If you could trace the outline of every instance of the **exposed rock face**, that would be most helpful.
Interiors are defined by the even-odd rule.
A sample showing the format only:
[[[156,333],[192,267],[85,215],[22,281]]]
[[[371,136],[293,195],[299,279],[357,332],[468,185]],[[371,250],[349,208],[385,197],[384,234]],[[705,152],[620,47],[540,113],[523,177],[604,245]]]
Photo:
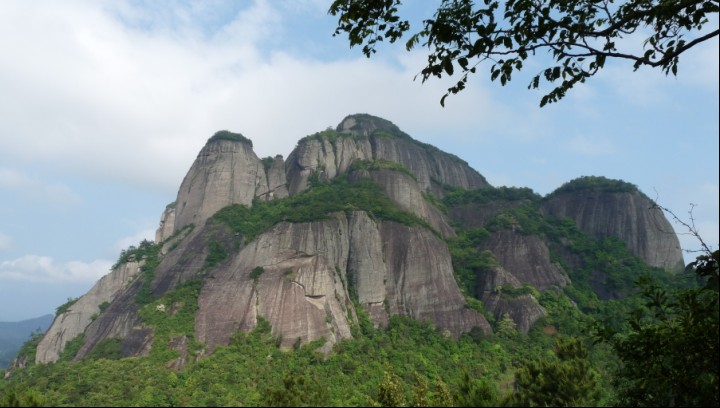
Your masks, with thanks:
[[[484,248],[492,251],[502,268],[513,276],[519,283],[528,283],[539,290],[543,291],[555,287],[563,287],[571,282],[563,270],[551,262],[549,248],[538,236],[526,235],[510,230],[504,230],[492,234],[483,244]]]
[[[345,172],[354,160],[384,160],[398,163],[410,170],[416,177],[421,188],[441,197],[445,194],[444,186],[457,187],[468,189],[488,187],[489,183],[478,173],[458,158],[430,146],[415,141],[389,121],[368,115],[348,115],[338,126],[336,131],[340,133],[332,142],[326,135],[302,140],[288,158],[287,171],[290,195],[296,194],[306,189],[309,176],[316,172],[322,180],[330,180],[338,174]]]
[[[288,191],[285,170],[285,163],[281,155],[277,155],[272,159],[266,158],[262,160],[265,168],[267,181],[267,193],[258,194],[258,197],[264,200],[280,199],[288,196]]]
[[[155,242],[161,242],[168,238],[172,235],[174,231],[175,221],[175,208],[174,203],[167,206],[161,217],[158,229],[156,231],[155,238]]]
[[[517,296],[512,296],[503,292],[503,288],[521,288],[522,284],[517,278],[502,267],[500,266],[485,271],[479,276],[478,289],[479,297],[483,302],[486,308],[491,311],[497,320],[501,319],[503,315],[507,313],[517,325],[517,329],[522,333],[527,333],[534,323],[540,318],[546,315],[544,308],[540,305],[536,298],[529,294],[524,294]]]
[[[683,270],[683,259],[678,239],[671,225],[660,210],[652,207],[652,202],[645,196],[638,192],[606,192],[587,189],[579,191],[555,194],[543,203],[542,208],[545,213],[557,217],[569,217],[575,221],[579,229],[598,238],[616,237],[626,242],[629,250],[651,265],[675,272]]]
[[[175,232],[188,224],[200,225],[217,211],[230,204],[243,204],[249,207],[255,197],[268,194],[268,184],[262,161],[255,155],[249,142],[219,139],[215,141],[211,139],[202,149],[182,183],[176,201]]]
[[[234,331],[252,329],[260,315],[271,323],[274,334],[282,335],[282,345],[289,348],[299,337],[304,343],[324,336],[328,348],[340,339],[350,337],[350,326],[354,312],[349,291],[355,291],[360,303],[369,310],[374,321],[379,325],[387,321],[388,313],[405,315],[420,319],[428,319],[456,336],[478,325],[487,333],[491,330],[484,317],[464,307],[464,299],[454,281],[449,253],[445,244],[426,229],[405,226],[392,222],[374,222],[363,212],[355,212],[349,217],[339,212],[331,220],[306,223],[280,223],[254,240],[224,267],[216,270],[200,294],[196,328],[197,338],[211,349],[220,344],[226,344]],[[251,277],[255,268],[263,268],[259,276]]]
[[[424,220],[434,229],[446,237],[452,237],[456,236],[455,231],[448,223],[441,211],[427,201],[423,195],[421,188],[416,180],[409,175],[401,172],[389,170],[378,170],[376,171],[363,171],[352,175],[356,177],[369,177],[383,188],[386,195],[396,204],[402,209],[415,215]]]
[[[410,138],[389,121],[367,115],[353,115],[344,119],[335,131],[322,132],[301,140],[285,162],[281,156],[259,159],[252,150],[252,143],[238,134],[218,132],[201,151],[181,184],[175,206],[167,206],[155,238],[163,244],[160,262],[151,274],[132,280],[141,270],[137,262],[125,263],[104,278],[65,313],[59,315],[37,349],[38,363],[56,361],[67,342],[83,332],[86,342],[74,358],[84,358],[104,339],[121,338],[120,349],[124,356],[149,354],[156,332],[141,320],[136,296],[143,287],[156,298],[197,277],[200,286],[193,338],[205,344],[209,352],[227,343],[235,332],[252,330],[261,318],[267,320],[284,348],[325,337],[325,353],[339,340],[351,337],[351,326],[357,323],[356,304],[365,309],[376,326],[384,326],[392,314],[427,320],[456,337],[478,326],[485,334],[492,331],[484,316],[468,308],[455,280],[450,253],[442,237],[454,237],[456,233],[425,193],[443,197],[448,186],[475,189],[490,187],[484,178],[462,160]],[[346,173],[350,182],[366,177],[375,182],[398,208],[424,219],[433,229],[377,219],[363,211],[338,212],[318,221],[297,223],[281,222],[258,234],[248,243],[240,233],[210,216],[230,204],[252,205],[254,199],[273,200],[304,192],[312,177],[325,182]],[[548,247],[541,237],[524,235],[518,230],[495,231],[475,249],[492,251],[498,265],[481,272],[476,290],[487,309],[499,319],[507,313],[523,333],[546,313],[525,283],[541,291],[563,287],[571,282],[565,272],[551,261]],[[654,265],[672,268],[682,264],[677,238],[662,213],[648,210],[649,202],[640,194],[589,193],[555,194],[542,203],[545,214],[572,217],[583,230],[598,236],[615,236],[628,242],[632,250]],[[481,227],[500,211],[520,205],[525,201],[512,199],[455,207],[449,215],[464,227]],[[169,338],[169,346],[181,355],[166,366],[180,370],[189,360],[189,332]],[[210,263],[211,246],[224,253],[219,263]],[[112,303],[97,317],[102,302]],[[369,161],[352,166],[355,160]]]
[[[65,312],[57,316],[38,346],[36,356],[36,363],[47,363],[57,361],[67,342],[73,339],[85,331],[88,326],[93,322],[93,316],[97,316],[100,312],[99,306],[105,302],[112,302],[118,293],[123,289],[128,286],[132,279],[140,270],[140,264],[136,262],[128,262],[119,266],[114,270],[100,279],[89,292],[81,297]]]

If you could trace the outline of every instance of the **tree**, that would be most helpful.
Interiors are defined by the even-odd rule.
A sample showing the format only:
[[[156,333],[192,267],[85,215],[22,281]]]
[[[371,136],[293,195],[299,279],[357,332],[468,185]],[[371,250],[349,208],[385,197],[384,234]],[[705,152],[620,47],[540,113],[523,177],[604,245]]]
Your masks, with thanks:
[[[490,78],[504,85],[511,80],[513,73],[523,68],[523,62],[539,53],[548,53],[554,61],[532,77],[527,89],[538,89],[543,81],[556,86],[540,100],[540,106],[559,101],[576,84],[583,83],[603,68],[608,57],[632,62],[635,70],[643,66],[659,68],[666,74],[676,75],[680,55],[699,44],[719,35],[719,30],[708,23],[710,15],[718,13],[720,2],[715,0],[509,0],[505,2],[484,0],[477,6],[473,0],[443,0],[432,18],[423,21],[423,29],[411,35],[406,44],[407,51],[419,45],[428,48],[427,66],[419,73],[423,82],[432,77],[451,76],[459,70],[460,78],[440,100],[442,106],[448,95],[458,93],[465,88],[469,74],[474,74],[480,63],[490,63]],[[339,17],[335,35],[347,32],[351,46],[362,45],[364,54],[368,57],[375,53],[377,44],[386,40],[393,44],[411,29],[409,21],[399,19],[398,10],[401,0],[335,0],[329,10],[330,15]],[[637,49],[627,38],[634,34],[645,36],[641,49]]]
[[[516,392],[511,395],[507,403],[512,406],[592,406],[596,404],[599,396],[599,374],[590,367],[585,346],[578,338],[566,338],[558,337],[554,349],[556,358],[549,358],[543,357],[529,362],[516,372]]]
[[[720,355],[719,317],[720,309],[718,290],[718,271],[719,255],[717,251],[700,256],[688,266],[702,282],[700,287],[669,291],[647,280],[639,282],[642,295],[647,301],[645,307],[636,311],[629,320],[630,332],[623,334],[601,327],[598,333],[599,339],[611,345],[623,363],[613,380],[618,389],[618,403],[624,406],[718,406],[720,402],[718,395]]]
[[[597,339],[612,346],[622,363],[613,381],[618,389],[617,402],[623,406],[718,406],[720,402],[719,390],[720,342],[720,280],[719,276],[720,252],[709,247],[700,236],[696,228],[691,208],[689,224],[681,220],[671,211],[656,204],[655,206],[670,214],[675,221],[683,226],[701,243],[701,254],[686,267],[686,273],[696,279],[697,285],[690,288],[671,290],[661,287],[648,278],[641,278],[638,282],[640,293],[646,301],[644,307],[635,310],[628,319],[629,332],[621,333],[604,324],[597,325]]]

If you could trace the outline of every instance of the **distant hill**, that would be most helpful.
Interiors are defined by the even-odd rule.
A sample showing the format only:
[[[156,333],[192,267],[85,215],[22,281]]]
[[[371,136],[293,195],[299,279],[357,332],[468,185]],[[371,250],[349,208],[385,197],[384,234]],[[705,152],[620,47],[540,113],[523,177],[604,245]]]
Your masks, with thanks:
[[[25,341],[30,337],[32,333],[38,331],[45,332],[52,323],[54,316],[50,314],[39,317],[17,322],[0,322],[0,368],[5,368],[10,363]]]

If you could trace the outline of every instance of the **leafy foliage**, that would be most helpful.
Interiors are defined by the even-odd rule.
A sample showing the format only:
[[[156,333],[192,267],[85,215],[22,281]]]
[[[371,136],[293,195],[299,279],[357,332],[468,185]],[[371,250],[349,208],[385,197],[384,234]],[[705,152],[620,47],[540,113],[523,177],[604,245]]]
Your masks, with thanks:
[[[516,406],[550,406],[563,407],[592,406],[596,404],[599,393],[599,386],[598,373],[591,368],[586,349],[584,345],[579,339],[558,337],[554,350],[555,358],[542,357],[536,360],[531,360],[516,373],[516,386],[518,391],[509,398],[509,405]]]
[[[350,167],[350,171],[365,170],[369,171],[386,170],[391,170],[400,172],[407,175],[411,177],[417,181],[416,176],[409,170],[405,167],[399,163],[385,160],[356,160],[352,162]]]
[[[606,326],[598,326],[598,338],[611,345],[623,363],[614,379],[619,391],[618,404],[630,406],[717,406],[720,402],[718,398],[720,355],[719,319],[720,308],[717,283],[719,255],[717,251],[701,256],[689,266],[697,276],[704,280],[704,286],[670,291],[647,279],[638,282],[643,297],[646,301],[645,305],[634,310],[629,319],[630,332],[619,333]]]
[[[583,176],[565,183],[550,194],[547,198],[550,198],[558,194],[576,192],[588,190],[600,191],[609,193],[634,192],[639,192],[638,188],[636,185],[620,180],[610,179],[600,176]]]
[[[151,286],[154,279],[154,272],[161,260],[160,253],[162,246],[151,241],[143,240],[137,248],[132,246],[126,251],[122,252],[120,259],[116,265],[134,259],[142,262],[142,273],[140,277],[143,281],[143,284],[135,297],[136,302],[140,305],[144,305],[152,302],[153,296]]]
[[[529,200],[535,202],[539,201],[542,198],[530,188],[507,187],[503,186],[499,187],[491,187],[471,190],[459,189],[455,189],[446,196],[443,201],[448,206],[457,206],[467,204],[486,204],[490,202],[502,200],[509,201]]]
[[[405,45],[409,51],[419,45],[428,48],[427,66],[419,74],[424,82],[433,77],[451,76],[458,72],[461,79],[450,88],[440,101],[443,106],[446,97],[464,90],[470,74],[474,74],[481,63],[490,63],[490,78],[504,85],[511,81],[513,73],[521,71],[525,61],[539,53],[551,55],[552,61],[548,67],[533,76],[527,88],[538,89],[543,81],[556,87],[541,98],[540,106],[559,101],[578,83],[583,83],[602,69],[608,58],[631,61],[635,70],[642,66],[659,68],[666,74],[677,74],[679,56],[698,44],[718,36],[719,31],[708,21],[720,9],[717,1],[696,0],[678,1],[648,0],[604,1],[554,0],[541,2],[530,0],[510,0],[505,2],[486,0],[481,3],[465,0],[443,0],[432,18],[423,20],[423,29],[412,35]],[[368,57],[375,53],[377,44],[387,39],[392,44],[410,30],[410,23],[398,16],[399,0],[334,0],[328,12],[339,18],[335,34],[347,33],[351,46],[362,45],[364,54]],[[635,49],[634,42],[621,41],[632,34],[648,32],[641,49]]]
[[[208,254],[205,261],[205,268],[211,268],[223,262],[227,257],[227,253],[225,249],[221,243],[215,240],[211,240],[209,243],[209,249]]]
[[[237,204],[226,207],[213,216],[212,220],[222,223],[243,236],[247,243],[260,233],[280,222],[309,222],[327,219],[330,214],[339,212],[366,211],[375,219],[395,221],[407,225],[419,225],[431,229],[426,222],[416,216],[401,210],[392,202],[372,180],[362,179],[350,183],[344,175],[336,177],[331,183],[318,183],[312,188],[296,196],[267,202],[255,201],[252,208]]]
[[[79,300],[79,296],[78,298],[68,298],[66,302],[56,308],[56,316],[57,316],[68,311],[72,305],[73,305]]]
[[[213,136],[208,139],[208,143],[221,140],[225,140],[239,142],[248,143],[252,148],[252,141],[239,133],[234,133],[226,130],[217,131]]]

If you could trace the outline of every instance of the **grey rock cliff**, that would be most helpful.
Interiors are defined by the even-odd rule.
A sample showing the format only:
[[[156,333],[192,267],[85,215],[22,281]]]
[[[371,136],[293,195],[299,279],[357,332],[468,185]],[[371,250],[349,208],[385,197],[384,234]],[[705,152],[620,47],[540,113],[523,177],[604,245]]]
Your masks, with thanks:
[[[570,283],[568,276],[561,268],[550,260],[550,252],[548,247],[539,237],[509,230],[503,230],[492,234],[483,244],[483,248],[492,251],[500,266],[522,284],[527,283],[541,291],[557,287],[562,287]]]
[[[268,194],[268,184],[263,164],[253,151],[251,143],[243,141],[227,140],[219,139],[215,141],[211,138],[201,151],[181,184],[176,201],[176,210],[174,230],[176,231],[189,224],[200,225],[217,211],[230,204],[243,204],[249,207],[255,197]]]
[[[167,206],[162,215],[160,220],[158,229],[156,230],[155,237],[155,242],[161,242],[167,239],[173,234],[175,225],[175,208],[174,203]]]
[[[363,177],[370,178],[383,189],[384,193],[396,204],[402,209],[415,215],[427,222],[433,229],[446,237],[452,237],[456,236],[454,229],[450,226],[443,213],[423,196],[423,191],[417,181],[409,175],[402,172],[390,170],[377,170],[375,171],[361,171],[351,174],[351,180]]]
[[[421,188],[441,197],[445,194],[445,186],[469,189],[488,187],[489,183],[478,173],[460,159],[431,146],[415,141],[389,121],[369,115],[359,114],[346,117],[338,126],[336,132],[332,137],[320,134],[301,140],[288,158],[287,167],[287,175],[290,196],[296,194],[307,188],[309,177],[316,172],[321,180],[329,180],[346,171],[354,160],[383,160],[398,163],[410,170],[416,177]]]
[[[557,217],[569,217],[575,221],[579,229],[598,238],[616,237],[626,242],[628,249],[650,265],[676,272],[683,270],[683,259],[678,238],[672,226],[659,209],[654,208],[651,200],[639,192],[608,192],[588,189],[579,191],[555,194],[542,204],[542,209],[546,214]]]
[[[478,325],[486,333],[492,331],[483,316],[465,308],[464,299],[454,280],[449,252],[444,242],[425,229],[405,226],[392,222],[375,222],[365,212],[354,212],[349,218],[342,213],[335,214],[331,220],[306,223],[280,223],[254,240],[225,266],[214,271],[212,277],[203,288],[199,300],[200,307],[196,321],[196,336],[211,349],[220,344],[226,344],[234,331],[252,329],[261,315],[272,324],[274,334],[282,336],[282,346],[289,347],[299,338],[303,343],[324,337],[328,348],[341,339],[349,337],[354,314],[350,291],[354,291],[361,305],[369,311],[376,324],[381,325],[387,321],[388,315],[400,314],[420,319],[427,319],[456,336]],[[263,272],[255,279],[250,278],[251,272],[260,266]]]
[[[36,356],[36,363],[47,363],[57,361],[67,342],[73,339],[85,331],[88,326],[93,322],[93,316],[97,316],[100,312],[99,306],[105,302],[112,302],[118,293],[128,286],[132,281],[133,277],[139,273],[141,265],[137,262],[129,262],[121,265],[100,279],[86,294],[81,297],[65,312],[58,315],[38,345]]]

